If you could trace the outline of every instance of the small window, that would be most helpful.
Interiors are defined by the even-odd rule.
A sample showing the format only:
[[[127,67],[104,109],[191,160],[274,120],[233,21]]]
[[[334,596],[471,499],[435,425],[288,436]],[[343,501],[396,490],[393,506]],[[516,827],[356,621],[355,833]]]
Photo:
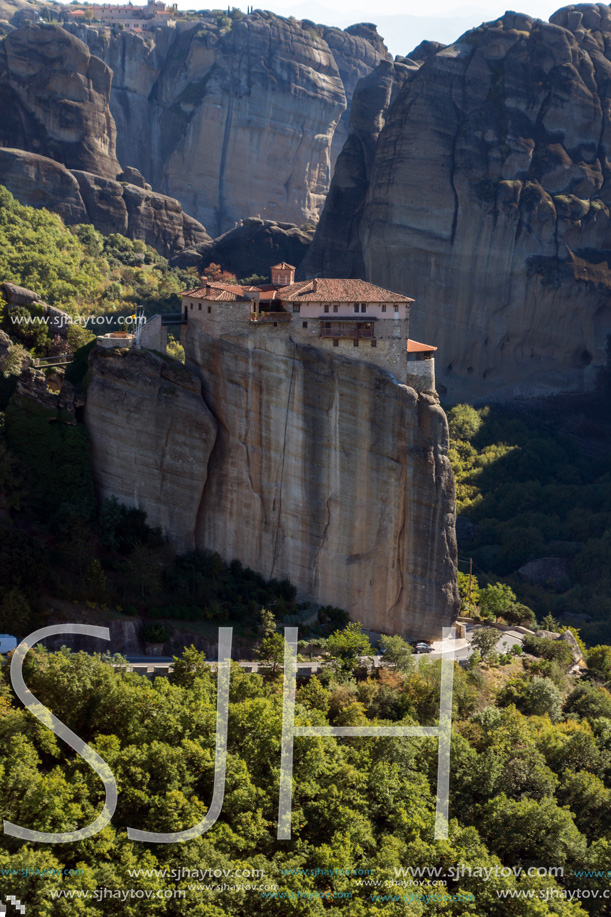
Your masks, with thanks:
[[[294,313],[299,313],[300,311],[300,305],[298,304],[293,304],[293,306],[292,308]]]
[[[338,304],[334,304],[333,307],[333,312],[336,313],[338,312]]]
[[[198,306],[198,310],[201,311],[202,305],[201,307],[201,303],[199,303]]]
[[[208,306],[208,310],[207,308],[208,314],[210,314],[212,310],[211,311],[211,306]]]
[[[274,322],[273,325],[275,327],[277,327],[278,323],[276,322]]]
[[[353,346],[356,347],[360,346],[359,345],[358,339],[356,337],[353,342]]]
[[[377,345],[377,341],[376,339],[372,339],[371,342],[371,347],[376,347]]]
[[[399,312],[399,307],[398,305],[394,305],[394,312],[397,313]]]
[[[382,304],[381,308],[381,312],[384,313],[386,312],[386,305],[384,304]]]
[[[340,344],[339,343],[338,339],[333,339],[333,346],[336,347]]]
[[[364,303],[362,304],[361,305],[361,313],[365,313],[367,309],[367,305]]]
[[[324,312],[327,313],[329,312],[329,306],[330,305],[326,304],[324,306]]]
[[[359,312],[359,304],[357,303],[355,303],[353,309],[355,313]]]
[[[305,328],[309,327],[308,326],[308,322],[307,321],[303,321],[302,323],[302,327]]]
[[[193,310],[193,303],[190,304],[190,309]]]

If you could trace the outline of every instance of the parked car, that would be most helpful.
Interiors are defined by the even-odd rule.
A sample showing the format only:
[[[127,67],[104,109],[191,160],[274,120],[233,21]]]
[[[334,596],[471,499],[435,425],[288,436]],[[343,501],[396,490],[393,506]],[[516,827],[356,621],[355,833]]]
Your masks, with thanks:
[[[421,654],[433,652],[433,647],[429,644],[425,642],[422,641],[412,644],[415,654]]]

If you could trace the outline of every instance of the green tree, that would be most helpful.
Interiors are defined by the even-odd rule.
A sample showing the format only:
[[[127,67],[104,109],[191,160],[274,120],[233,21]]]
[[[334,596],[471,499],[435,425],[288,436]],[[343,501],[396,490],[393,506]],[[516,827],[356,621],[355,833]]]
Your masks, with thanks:
[[[142,600],[148,595],[153,595],[161,589],[161,570],[157,551],[142,543],[138,542],[134,546],[124,565],[128,577],[137,590]]]
[[[259,631],[263,640],[272,636],[276,633],[276,621],[274,615],[269,609],[262,607],[260,610],[260,616]]]
[[[588,650],[586,654],[586,660],[590,675],[602,682],[606,685],[611,683],[611,646],[603,645],[597,645]]]
[[[496,619],[504,614],[507,609],[516,603],[516,595],[508,585],[499,582],[486,586],[480,592],[480,597],[479,604],[484,616]]]
[[[91,342],[96,338],[96,335],[88,328],[78,324],[71,324],[68,329],[67,338],[68,344],[72,352],[74,353]]]
[[[196,649],[193,644],[189,647],[184,649],[182,657],[173,657],[173,671],[171,679],[173,684],[176,684],[182,687],[192,687],[196,680],[206,675],[210,671],[210,667],[206,661],[205,653]]]
[[[13,588],[5,594],[0,604],[0,630],[6,633],[15,633],[20,636],[28,634],[32,620],[32,614],[30,606],[26,598],[19,588]]]
[[[107,577],[98,558],[94,558],[89,565],[85,573],[85,586],[88,598],[93,601],[101,602],[105,600],[107,589]]]
[[[536,617],[533,611],[525,605],[518,603],[511,604],[502,612],[502,616],[508,624],[520,625],[529,628],[536,624]]]
[[[358,666],[360,657],[372,655],[373,651],[369,638],[362,631],[362,624],[355,622],[350,622],[346,627],[331,634],[327,640],[326,649],[330,656],[332,667],[347,672],[353,672]]]
[[[545,677],[533,676],[530,680],[522,700],[521,709],[530,715],[548,715],[552,722],[556,722],[561,719],[562,711],[563,697],[558,688],[551,679]]]
[[[284,656],[284,640],[281,634],[274,633],[262,640],[256,652],[257,657],[265,666],[270,666],[272,675],[275,675],[279,667],[283,664]]]
[[[404,672],[410,672],[413,668],[412,649],[411,645],[400,636],[389,636],[383,635],[380,639],[380,648],[383,653],[382,661],[384,665],[390,665],[399,671]]]
[[[458,585],[461,601],[460,608],[461,614],[472,615],[479,603],[480,594],[480,590],[477,578],[473,575],[466,574],[458,571],[457,578]]]
[[[500,633],[494,628],[487,627],[477,628],[473,636],[472,645],[480,654],[482,661],[486,662],[491,658],[496,651],[496,646],[500,637]]]
[[[542,629],[555,632],[559,632],[559,627],[558,622],[551,613],[547,613],[542,620],[541,625]]]
[[[321,683],[317,676],[313,675],[306,684],[298,689],[296,697],[297,701],[310,709],[319,711],[326,715],[328,714],[330,706],[330,696],[329,692]]]

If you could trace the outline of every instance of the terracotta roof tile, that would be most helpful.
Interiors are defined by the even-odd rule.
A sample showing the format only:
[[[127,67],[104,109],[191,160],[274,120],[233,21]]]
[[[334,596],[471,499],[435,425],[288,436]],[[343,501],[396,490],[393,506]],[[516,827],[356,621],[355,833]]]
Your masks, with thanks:
[[[437,347],[417,342],[411,339],[408,339],[407,344],[407,350],[409,353],[426,352],[432,352],[437,350]]]
[[[236,301],[242,298],[241,293],[241,287],[238,292],[233,292],[228,289],[216,288],[216,289],[204,286],[192,290],[184,291],[179,295],[193,299],[199,299],[213,301]]]
[[[284,269],[295,270],[295,267],[285,262],[281,262],[281,263],[274,265],[271,266],[271,269]]]
[[[328,302],[381,302],[404,303],[414,302],[412,298],[385,289],[358,279],[332,279],[318,278],[314,280],[303,281],[281,288],[278,294],[278,299],[301,302],[315,301]]]

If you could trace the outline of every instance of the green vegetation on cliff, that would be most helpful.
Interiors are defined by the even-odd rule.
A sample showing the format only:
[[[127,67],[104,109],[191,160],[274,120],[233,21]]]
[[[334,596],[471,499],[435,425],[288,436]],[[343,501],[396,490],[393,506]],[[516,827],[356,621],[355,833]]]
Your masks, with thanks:
[[[67,228],[59,216],[48,211],[21,205],[4,187],[0,186],[0,282],[7,281],[32,289],[47,303],[62,308],[72,315],[123,314],[142,304],[156,311],[168,311],[181,305],[177,293],[194,282],[194,273],[169,267],[167,260],[142,241],[133,241],[118,234],[104,236],[88,224]]]
[[[611,640],[611,475],[609,471],[608,432],[604,425],[604,399],[594,393],[591,398],[592,416],[583,416],[587,407],[580,406],[577,421],[569,414],[563,419],[571,434],[557,432],[563,421],[552,422],[545,412],[550,407],[526,414],[495,405],[477,409],[465,404],[454,407],[448,412],[451,440],[450,457],[456,477],[461,570],[468,571],[468,558],[472,555],[481,588],[502,576],[524,604],[535,611],[540,620],[549,611],[555,616],[586,615],[594,620],[580,622],[581,634],[590,642]],[[524,564],[544,558],[556,558],[547,577],[545,564],[533,581],[517,572]]]

